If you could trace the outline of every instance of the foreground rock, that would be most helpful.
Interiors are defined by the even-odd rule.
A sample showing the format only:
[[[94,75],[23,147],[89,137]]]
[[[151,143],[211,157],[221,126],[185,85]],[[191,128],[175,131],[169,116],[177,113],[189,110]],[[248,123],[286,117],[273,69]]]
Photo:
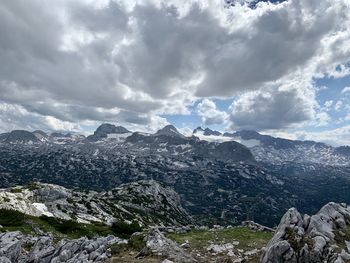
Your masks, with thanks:
[[[4,233],[0,233],[0,263],[16,262],[21,263],[27,262],[38,263],[51,263],[67,262],[71,263],[82,262],[103,262],[111,256],[109,247],[113,244],[118,243],[125,243],[126,241],[113,236],[93,238],[95,239],[82,238],[75,240],[62,240],[56,244],[54,242],[52,236],[47,236],[35,237],[24,235],[19,232],[8,232]]]
[[[305,215],[303,216],[294,208],[289,209],[282,219],[274,236],[268,244],[264,251],[261,259],[263,263],[284,262],[296,263],[299,262],[332,262],[336,263],[349,262],[350,258],[350,207],[344,204],[328,203],[315,215],[311,216]]]
[[[150,230],[150,231],[146,237],[146,243],[144,248],[140,252],[136,257],[144,257],[153,255],[161,257],[166,260],[178,263],[183,263],[198,262],[189,255],[177,244],[173,241],[165,237],[163,233],[162,233],[156,228],[155,228]]]

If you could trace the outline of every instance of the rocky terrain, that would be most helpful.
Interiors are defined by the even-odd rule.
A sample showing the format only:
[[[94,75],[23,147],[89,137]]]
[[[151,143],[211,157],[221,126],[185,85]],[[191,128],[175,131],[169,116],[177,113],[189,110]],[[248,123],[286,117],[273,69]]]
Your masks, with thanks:
[[[21,234],[21,232],[7,232],[5,233],[0,233],[0,263],[22,263],[33,262],[37,263],[46,262],[53,262],[57,263],[62,262],[104,262],[111,257],[111,253],[110,246],[114,244],[122,244],[128,241],[113,236],[103,237],[98,237],[91,239],[85,237],[75,240],[61,240],[56,245],[51,235],[36,237]]]
[[[147,263],[157,262],[167,263],[176,262],[181,263],[204,262],[256,262],[259,258],[262,248],[273,234],[273,230],[251,229],[247,226],[231,227],[226,228],[217,226],[215,228],[197,227],[185,227],[149,228],[141,232],[137,232],[126,238],[120,238],[113,235],[88,237],[83,237],[72,239],[65,238],[58,240],[53,237],[52,233],[43,233],[39,235],[30,235],[15,231],[0,233],[0,262],[8,263],[19,262],[117,262],[121,263],[126,262],[130,263],[134,262]]]
[[[179,196],[172,189],[165,187],[154,181],[140,181],[122,185],[107,192],[99,192],[87,191],[81,192],[69,189],[56,185],[38,183],[6,189],[0,189],[0,209],[12,209],[23,213],[29,215],[38,217],[42,215],[67,220],[75,220],[79,223],[98,223],[111,224],[117,220],[130,222],[135,221],[143,226],[148,225],[169,225],[173,226],[186,224],[190,224],[193,220],[181,206]]]
[[[173,190],[154,181],[142,181],[122,185],[107,192],[86,191],[82,192],[67,189],[57,185],[38,183],[0,190],[0,262],[136,262],[145,263],[160,262],[164,263],[179,262],[300,262],[347,262],[350,258],[350,207],[345,204],[329,203],[313,216],[302,215],[294,208],[289,209],[282,218],[276,230],[251,221],[243,221],[240,226],[226,226],[215,225],[210,228],[199,224],[181,206],[179,197]]]
[[[267,246],[264,250],[261,259],[262,263],[283,262],[334,262],[341,263],[350,261],[350,207],[345,204],[329,203],[321,208],[319,212],[312,216],[306,215],[302,215],[294,208],[289,209],[282,219],[273,238],[269,242]]]

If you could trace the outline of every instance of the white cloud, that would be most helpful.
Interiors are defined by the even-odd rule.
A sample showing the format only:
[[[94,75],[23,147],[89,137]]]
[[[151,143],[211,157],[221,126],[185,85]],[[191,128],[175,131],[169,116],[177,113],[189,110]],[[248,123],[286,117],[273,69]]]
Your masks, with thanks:
[[[318,132],[300,132],[296,134],[298,134],[300,138],[307,140],[321,141],[324,142],[337,146],[346,145],[350,145],[350,125],[347,125],[342,127],[330,130]]]
[[[341,92],[341,94],[350,93],[350,87],[344,87]]]
[[[331,118],[328,113],[324,112],[318,112],[315,117],[314,126],[319,127],[325,126],[329,124],[331,120]]]
[[[330,110],[333,104],[333,100],[327,100],[326,102],[325,100],[324,107],[327,112],[328,111]]]
[[[228,120],[229,115],[225,112],[218,110],[215,103],[211,100],[207,99],[205,99],[197,105],[197,112],[198,114],[201,118],[203,124],[208,125],[221,124],[225,124]]]
[[[334,108],[336,111],[340,111],[341,110],[343,106],[343,102],[340,100],[338,101],[337,101],[334,107]]]

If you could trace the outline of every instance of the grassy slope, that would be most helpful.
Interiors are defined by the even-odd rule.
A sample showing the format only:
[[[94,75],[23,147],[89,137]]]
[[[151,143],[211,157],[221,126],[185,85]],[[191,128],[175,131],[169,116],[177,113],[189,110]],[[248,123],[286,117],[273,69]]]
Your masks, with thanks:
[[[174,233],[168,234],[168,237],[173,240],[180,244],[181,244],[188,240],[191,246],[191,247],[199,249],[208,246],[210,242],[221,243],[229,243],[233,241],[239,241],[239,245],[235,246],[239,249],[247,250],[255,248],[261,248],[272,238],[273,234],[266,232],[255,232],[245,227],[235,227],[219,230],[193,230],[186,233],[176,234]]]

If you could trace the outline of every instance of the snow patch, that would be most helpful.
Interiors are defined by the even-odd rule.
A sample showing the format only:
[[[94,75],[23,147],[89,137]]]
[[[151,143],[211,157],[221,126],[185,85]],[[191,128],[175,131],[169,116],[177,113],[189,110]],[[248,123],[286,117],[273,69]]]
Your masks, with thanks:
[[[202,132],[199,131],[194,134],[193,135],[197,137],[201,140],[207,141],[210,142],[223,142],[232,141],[233,139],[234,138],[224,136],[222,135],[217,136],[215,135],[204,135],[203,132]]]
[[[43,215],[50,217],[51,217],[55,216],[50,212],[48,210],[47,206],[43,203],[33,203],[32,205]]]

